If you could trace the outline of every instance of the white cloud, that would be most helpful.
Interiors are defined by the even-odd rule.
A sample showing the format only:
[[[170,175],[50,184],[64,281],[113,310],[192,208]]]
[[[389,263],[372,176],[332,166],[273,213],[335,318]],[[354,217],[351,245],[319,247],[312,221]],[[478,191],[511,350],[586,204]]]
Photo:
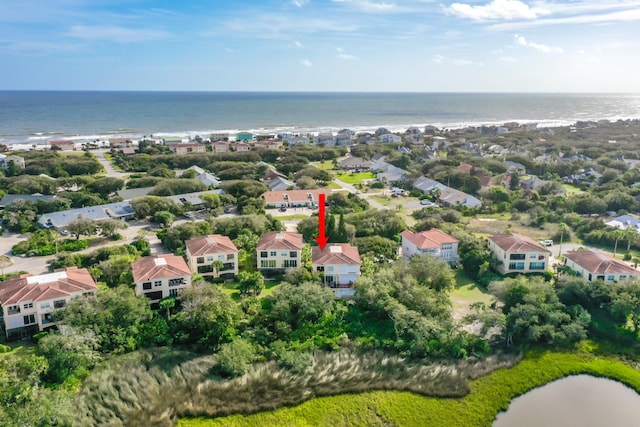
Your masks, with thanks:
[[[563,49],[559,47],[551,46],[529,41],[526,40],[525,37],[515,34],[515,41],[517,45],[528,47],[535,49],[543,53],[563,53]]]
[[[457,59],[453,61],[454,66],[455,65],[462,66],[467,66],[472,65],[481,66],[485,65],[481,62],[475,62],[470,60],[462,59]]]
[[[485,5],[473,5],[461,3],[454,3],[445,10],[450,14],[462,18],[478,21],[505,20],[521,20],[526,19],[531,20],[550,13],[547,9],[536,7],[531,7],[527,4],[519,0],[493,0]]]
[[[303,48],[303,44],[302,43],[298,41],[294,41],[293,44],[294,47],[299,48]]]
[[[359,59],[355,56],[350,54],[347,54],[343,48],[336,48],[336,50],[338,53],[337,57],[340,59],[345,60],[355,60]]]
[[[303,59],[301,62],[303,66],[308,67],[312,67],[313,65],[313,63],[308,59]]]
[[[291,4],[299,8],[303,7],[304,6],[308,3],[308,0],[291,0]]]
[[[625,22],[640,21],[640,7],[634,9],[596,14],[581,14],[573,16],[566,16],[562,17],[541,19],[524,22],[502,23],[492,25],[490,28],[496,30],[511,30],[529,27],[548,25],[586,24],[594,24],[620,22]],[[580,12],[579,8],[576,12]]]
[[[333,0],[334,3],[342,3],[350,5],[362,11],[371,13],[376,12],[389,12],[394,10],[397,6],[395,3],[379,2],[368,0]]]
[[[509,56],[502,56],[504,57],[500,57],[499,59],[504,62],[509,62],[513,63],[518,61],[514,58]]]
[[[445,59],[444,56],[438,54],[432,57],[432,61],[438,64],[441,64],[444,60]]]
[[[105,40],[123,43],[136,42],[140,42],[164,39],[169,37],[169,33],[162,31],[138,29],[132,29],[116,26],[95,26],[73,25],[67,35],[74,37],[87,40]]]

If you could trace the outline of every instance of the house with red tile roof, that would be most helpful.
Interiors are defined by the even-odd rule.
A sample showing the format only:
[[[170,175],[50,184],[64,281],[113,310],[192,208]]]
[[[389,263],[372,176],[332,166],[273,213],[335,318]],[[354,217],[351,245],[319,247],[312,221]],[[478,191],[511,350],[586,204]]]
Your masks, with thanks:
[[[231,150],[230,149],[230,143],[226,141],[216,141],[211,143],[212,152],[215,153],[226,153]]]
[[[256,247],[257,255],[257,267],[261,272],[280,271],[301,266],[301,255],[304,244],[302,235],[296,232],[274,231],[265,234],[261,236]]]
[[[585,250],[583,251],[570,251],[564,254],[565,258],[565,265],[576,273],[585,280],[591,282],[597,280],[601,280],[609,283],[614,282],[621,282],[632,279],[636,280],[640,279],[640,271],[619,260],[613,258],[605,253],[598,251]]]
[[[97,285],[86,268],[69,267],[49,273],[40,275],[25,274],[10,278],[0,283],[0,305],[2,309],[5,333],[8,339],[25,337],[41,331],[54,325],[52,314],[55,310],[63,307],[73,298],[92,295],[97,291]]]
[[[438,229],[433,229],[417,233],[406,230],[401,233],[402,241],[401,245],[402,249],[402,256],[407,259],[415,255],[429,255],[443,260],[452,265],[456,265],[459,261],[458,250],[458,245],[459,241]]]
[[[160,255],[143,257],[132,263],[133,278],[136,286],[136,294],[143,295],[149,299],[153,308],[162,299],[168,297],[178,297],[181,290],[191,287],[191,271],[182,257],[171,254]]]
[[[516,234],[500,234],[489,237],[489,246],[496,270],[501,274],[518,273],[544,273],[547,269],[549,265],[549,257],[551,253],[549,250],[527,236]]]
[[[238,249],[229,237],[216,234],[212,235],[198,236],[190,239],[186,241],[186,253],[189,267],[193,273],[197,273],[205,277],[209,277],[216,278],[220,276],[229,276],[238,274]]]
[[[357,280],[360,275],[361,258],[357,247],[347,244],[337,243],[328,244],[322,249],[316,246],[312,248],[312,271],[322,274],[322,282],[332,288],[337,298],[352,297],[355,293],[353,283]]]

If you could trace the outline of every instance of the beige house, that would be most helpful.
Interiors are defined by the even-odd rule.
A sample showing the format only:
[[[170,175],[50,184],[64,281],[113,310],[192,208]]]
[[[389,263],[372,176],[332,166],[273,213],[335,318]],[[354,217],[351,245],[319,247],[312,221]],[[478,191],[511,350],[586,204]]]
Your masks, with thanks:
[[[609,283],[614,282],[621,282],[632,279],[636,280],[640,279],[640,271],[637,270],[622,262],[611,257],[603,252],[589,251],[570,251],[564,254],[566,266],[580,275],[585,280],[591,282],[597,280],[601,280]]]
[[[209,277],[216,278],[220,276],[234,275],[238,275],[238,250],[229,237],[216,234],[215,235],[199,236],[190,239],[186,241],[186,253],[189,267],[193,273],[197,273],[205,277]]]
[[[206,146],[202,144],[198,143],[181,143],[179,144],[171,145],[170,147],[173,153],[177,155],[191,154],[196,153],[206,153]]]
[[[296,232],[287,232],[277,231],[275,232],[270,232],[261,236],[256,247],[257,251],[257,266],[259,270],[263,272],[274,271],[282,271],[288,268],[295,268],[301,266],[301,256],[303,245],[304,245],[302,235]]]
[[[80,269],[76,267],[71,267],[50,273],[39,275],[26,274],[10,278],[0,284],[0,305],[2,309],[5,333],[8,339],[23,338],[55,325],[52,314],[56,309],[64,307],[71,299],[84,296],[93,295],[97,289],[97,285],[86,268]]]
[[[336,244],[327,244],[323,250],[316,246],[312,248],[312,271],[320,273],[323,277],[323,283],[331,287],[337,298],[351,297],[356,294],[353,285],[360,275],[361,258],[357,247],[346,244]]]
[[[407,259],[415,255],[429,255],[443,260],[453,265],[457,264],[459,260],[458,251],[458,240],[437,229],[430,230],[417,233],[406,230],[401,233],[402,241],[402,256]]]
[[[232,145],[234,151],[239,152],[245,152],[250,151],[251,147],[251,145],[246,143],[236,143]]]
[[[132,263],[133,278],[135,283],[136,290],[136,294],[143,295],[148,298],[153,309],[163,298],[172,297],[178,297],[181,290],[191,286],[191,278],[192,274],[183,258],[172,254],[159,255],[143,257]]]
[[[229,146],[230,146],[229,142],[223,141],[218,141],[211,143],[212,151],[215,153],[225,153],[229,151]]]
[[[511,273],[544,273],[547,269],[549,265],[549,261],[550,251],[529,237],[517,234],[502,234],[489,237],[489,248],[495,263],[495,267],[498,272],[503,275]]]

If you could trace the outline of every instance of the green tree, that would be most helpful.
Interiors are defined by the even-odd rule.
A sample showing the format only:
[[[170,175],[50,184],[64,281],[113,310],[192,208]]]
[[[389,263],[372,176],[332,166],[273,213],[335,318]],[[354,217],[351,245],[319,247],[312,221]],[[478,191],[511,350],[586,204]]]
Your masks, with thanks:
[[[236,336],[238,327],[243,318],[243,314],[239,306],[233,301],[229,295],[218,287],[199,282],[195,284],[190,288],[183,291],[181,295],[182,310],[174,316],[173,320],[177,333],[177,340],[186,343],[194,343],[203,348],[210,349],[218,348],[220,344],[230,341]]]
[[[175,218],[173,214],[171,212],[167,211],[158,211],[154,213],[153,217],[153,221],[161,224],[166,227],[170,227],[173,222]]]
[[[98,221],[97,226],[100,230],[100,234],[105,237],[109,238],[113,238],[118,236],[118,231],[128,228],[128,226],[125,222],[121,220],[111,219],[104,220]]]
[[[262,274],[258,271],[252,272],[242,271],[237,276],[238,284],[237,286],[240,293],[242,295],[256,296],[260,294],[264,288],[264,278]]]
[[[519,175],[517,171],[515,171],[510,175],[509,188],[511,191],[515,191],[519,189],[520,185],[520,179]]]
[[[119,286],[115,288],[101,288],[94,297],[73,299],[63,309],[56,313],[63,325],[68,325],[82,332],[91,331],[95,333],[102,352],[123,353],[135,350],[139,345],[141,325],[147,320],[152,318],[152,313],[147,299],[142,296],[136,296],[133,290],[125,286]]]
[[[346,225],[345,221],[344,214],[340,213],[339,219],[336,231],[332,237],[331,235],[331,242],[336,243],[347,243],[349,239],[348,236]]]
[[[560,236],[559,251],[559,257],[563,256],[562,255],[562,247],[564,236],[565,234],[569,232],[569,228],[566,223],[562,222],[559,225]]]
[[[159,304],[160,308],[166,311],[167,321],[168,322],[170,322],[171,318],[171,309],[175,307],[176,303],[176,299],[173,297],[166,297],[161,300]]]
[[[611,305],[610,309],[613,314],[618,316],[623,319],[622,326],[626,324],[628,319],[633,326],[633,331],[637,333],[640,331],[640,282],[634,281],[633,282],[622,284],[615,286],[615,290],[611,301]]]
[[[94,220],[87,218],[78,218],[67,225],[67,229],[78,241],[82,235],[89,236],[97,234],[98,224]]]
[[[614,259],[616,257],[618,244],[619,240],[624,238],[625,236],[623,231],[619,229],[615,229],[612,233],[615,239],[613,255]]]
[[[100,194],[103,198],[108,196],[110,194],[122,189],[124,186],[124,182],[122,179],[111,177],[104,177],[97,180],[88,185],[87,184],[87,189],[95,193]]]
[[[216,368],[218,373],[224,377],[235,377],[243,375],[247,372],[257,357],[254,346],[247,340],[240,338],[236,338],[231,342],[222,344],[216,358]]]
[[[81,378],[100,360],[100,355],[96,350],[98,347],[98,341],[94,333],[90,330],[81,331],[63,325],[59,328],[59,332],[46,335],[38,341],[38,353],[45,357],[48,362],[48,368],[45,378],[51,382],[60,383],[64,382],[69,376],[75,375]]]

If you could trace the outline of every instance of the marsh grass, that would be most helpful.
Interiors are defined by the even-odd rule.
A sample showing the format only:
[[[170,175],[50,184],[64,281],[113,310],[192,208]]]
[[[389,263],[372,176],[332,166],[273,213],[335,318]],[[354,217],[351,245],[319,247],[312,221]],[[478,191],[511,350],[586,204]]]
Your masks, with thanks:
[[[512,399],[547,383],[570,375],[585,374],[617,380],[640,392],[640,373],[637,366],[633,366],[614,357],[603,357],[588,353],[574,353],[538,350],[528,351],[521,362],[509,369],[497,369],[490,373],[476,367],[473,375],[476,379],[470,382],[471,392],[462,398],[435,398],[407,392],[385,391],[368,392],[357,395],[343,395],[314,399],[297,406],[247,416],[235,415],[216,419],[194,418],[180,420],[179,427],[248,426],[359,426],[378,426],[483,427],[490,426],[499,411],[506,409]]]
[[[80,393],[76,424],[86,426],[150,425],[159,426],[173,426],[181,417],[217,417],[232,414],[248,414],[296,405],[315,397],[345,394],[348,400],[352,394],[376,390],[400,390],[422,395],[445,397],[460,397],[469,393],[470,388],[468,380],[496,369],[513,365],[517,359],[512,356],[494,356],[486,360],[461,362],[456,364],[426,364],[379,352],[362,352],[355,350],[344,349],[333,353],[317,352],[314,356],[312,365],[304,374],[295,375],[273,362],[256,364],[246,375],[227,381],[211,374],[215,365],[215,356],[197,356],[190,353],[161,350],[142,352],[115,358],[92,374],[85,382]]]

